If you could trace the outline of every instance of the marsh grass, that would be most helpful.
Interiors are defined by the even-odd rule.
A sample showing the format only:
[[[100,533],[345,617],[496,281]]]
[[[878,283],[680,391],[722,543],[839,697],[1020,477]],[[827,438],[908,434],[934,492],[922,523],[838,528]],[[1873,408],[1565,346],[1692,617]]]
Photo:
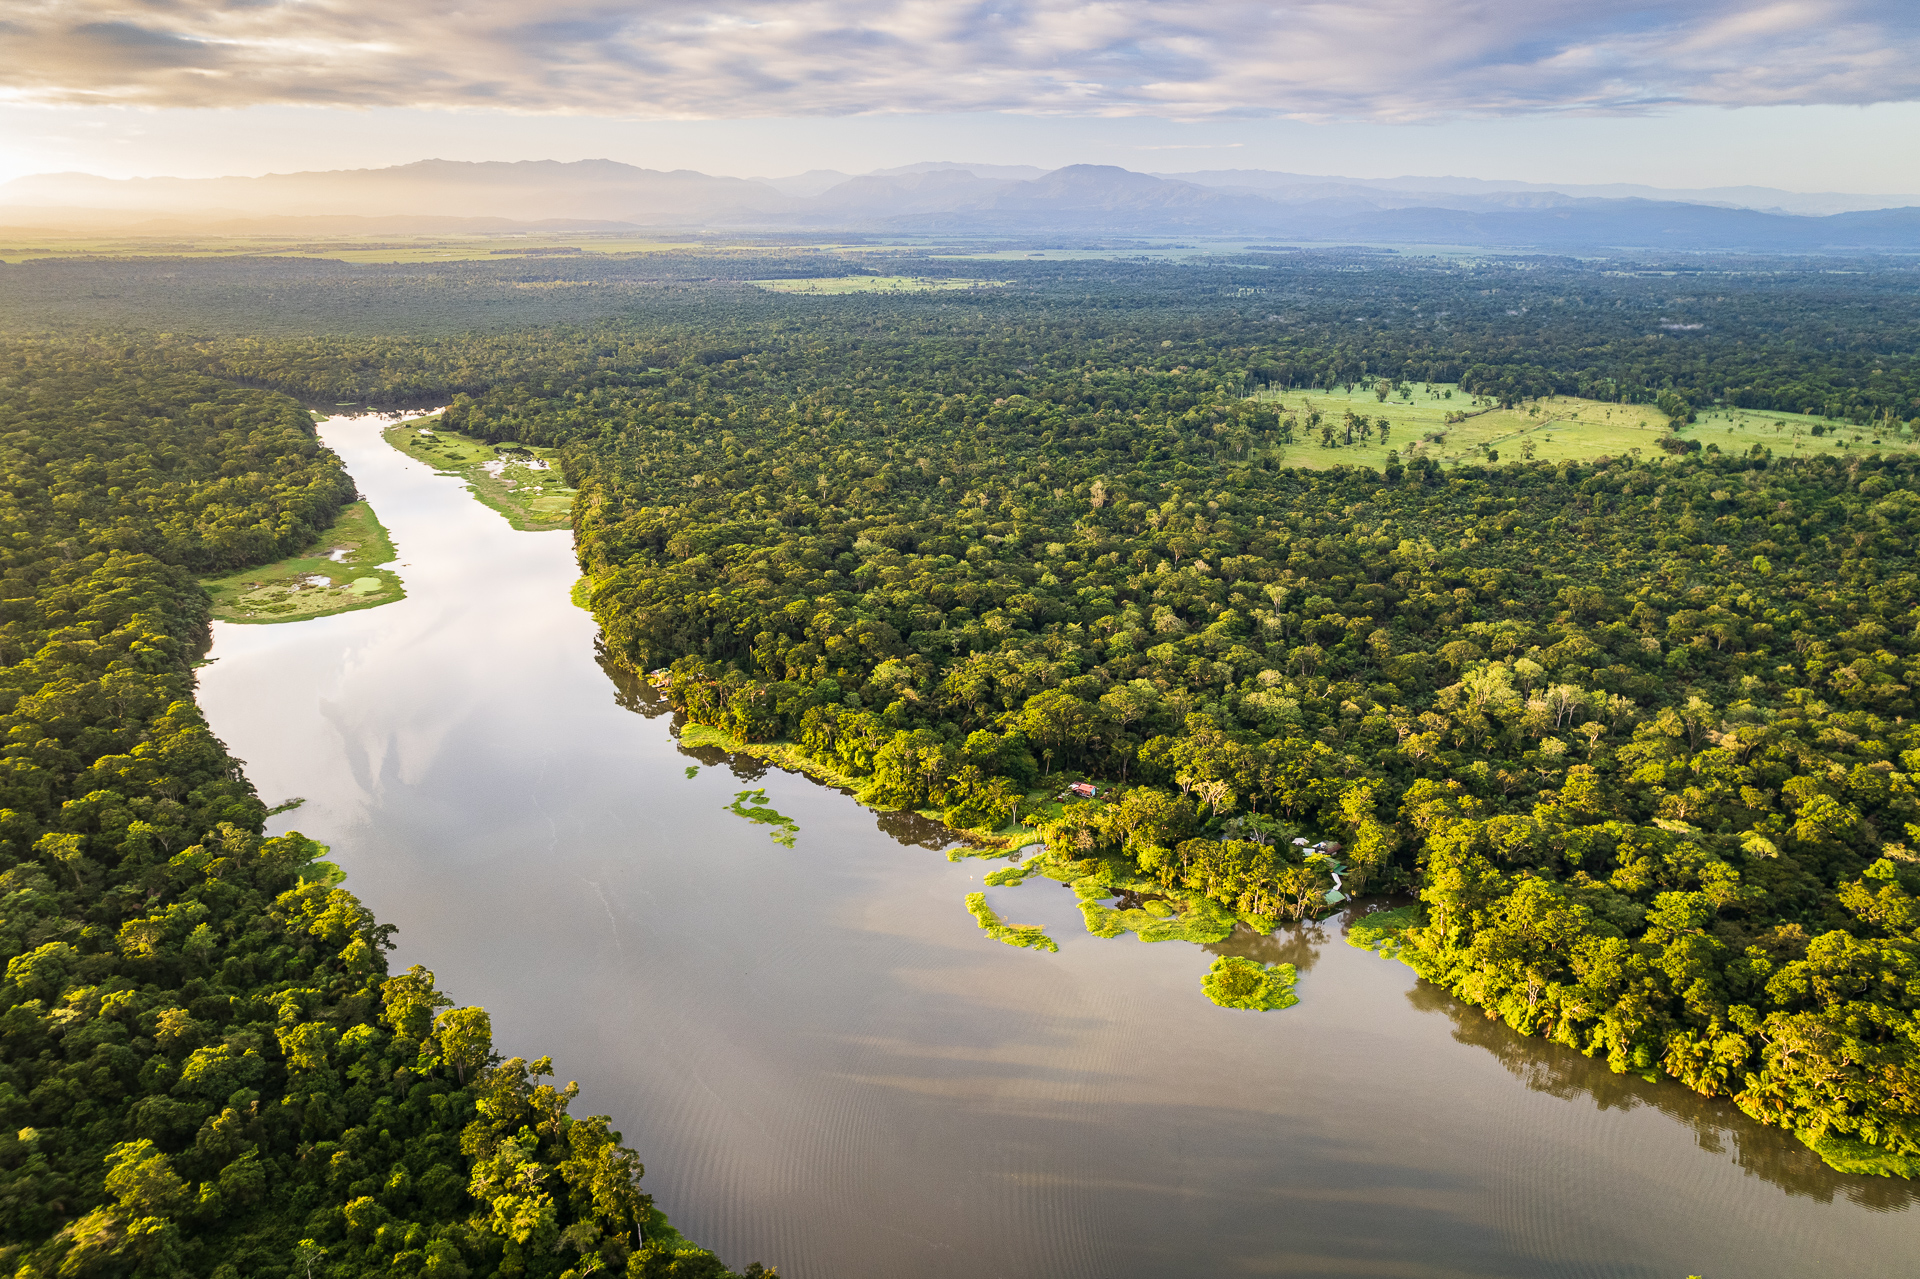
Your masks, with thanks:
[[[336,521],[303,554],[220,577],[201,579],[217,620],[245,624],[265,624],[300,621],[394,603],[406,596],[403,584],[395,571],[382,567],[397,558],[391,538],[366,502],[356,502],[343,509]]]
[[[495,445],[440,427],[437,416],[404,421],[383,431],[383,438],[398,450],[466,480],[475,498],[504,516],[515,529],[523,531],[546,531],[572,527],[573,489],[567,486],[559,464],[559,450],[513,444]],[[505,462],[498,475],[490,474],[484,467],[493,462]],[[545,463],[545,470],[528,466],[527,462]]]

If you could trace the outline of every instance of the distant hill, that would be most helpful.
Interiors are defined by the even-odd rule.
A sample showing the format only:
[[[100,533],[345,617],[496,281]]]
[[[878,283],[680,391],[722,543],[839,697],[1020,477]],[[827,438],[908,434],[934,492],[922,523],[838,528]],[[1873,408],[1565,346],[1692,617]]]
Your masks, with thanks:
[[[1380,179],[1314,176],[1264,170],[1215,170],[1180,173],[1159,173],[1154,175],[1207,186],[1261,191],[1283,200],[1296,199],[1300,193],[1335,190],[1367,193],[1375,198],[1395,198],[1399,205],[1445,207],[1532,207],[1594,199],[1627,199],[1698,204],[1812,216],[1920,205],[1920,194],[1803,193],[1756,186],[1731,186],[1700,188],[1662,188],[1640,184],[1555,184],[1433,176],[1408,176]]]
[[[431,160],[391,168],[206,179],[151,178],[116,180],[81,174],[36,175],[0,185],[0,222],[82,226],[149,218],[161,234],[193,227],[256,234],[394,234],[454,232],[457,218],[466,230],[570,229],[691,229],[1005,235],[1210,236],[1282,240],[1454,245],[1562,251],[1607,248],[1792,252],[1920,250],[1920,207],[1859,208],[1819,215],[1743,207],[1738,200],[1650,199],[1465,179],[1341,179],[1248,169],[1158,176],[1105,165],[1071,165],[1045,173],[1027,167],[928,162],[853,177],[827,170],[756,180],[651,170],[607,160],[473,163]],[[1816,207],[1865,202],[1871,197],[1722,188],[1686,194],[1797,199]],[[261,219],[299,219],[269,228]]]

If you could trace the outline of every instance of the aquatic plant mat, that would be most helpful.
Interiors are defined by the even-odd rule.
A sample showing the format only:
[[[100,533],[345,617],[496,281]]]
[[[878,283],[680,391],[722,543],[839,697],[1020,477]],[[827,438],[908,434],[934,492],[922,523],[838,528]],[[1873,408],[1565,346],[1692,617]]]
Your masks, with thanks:
[[[768,804],[765,788],[753,788],[739,791],[731,804],[727,806],[728,810],[752,823],[772,827],[769,833],[772,841],[790,849],[794,848],[799,827],[793,819],[777,811]],[[697,770],[689,770],[689,780]]]
[[[1221,1007],[1252,1011],[1268,1011],[1288,1008],[1300,1002],[1293,989],[1298,971],[1292,964],[1266,965],[1250,959],[1233,956],[1219,956],[1201,982],[1208,998]]]
[[[1060,948],[1040,926],[1007,924],[987,905],[984,892],[975,892],[967,895],[966,905],[969,912],[989,936],[1013,946],[1055,952]]]

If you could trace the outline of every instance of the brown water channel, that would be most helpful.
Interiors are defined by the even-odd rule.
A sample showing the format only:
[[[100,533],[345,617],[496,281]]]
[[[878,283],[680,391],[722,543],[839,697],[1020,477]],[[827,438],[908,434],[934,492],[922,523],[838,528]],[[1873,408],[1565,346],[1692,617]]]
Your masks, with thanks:
[[[763,1259],[791,1279],[1289,1276],[1912,1276],[1920,1222],[1909,1183],[1834,1175],[1794,1141],[1672,1085],[1652,1085],[1503,1029],[1342,938],[1339,921],[1236,947],[1300,966],[1299,1007],[1263,1015],[1214,1008],[1199,987],[1212,955],[1197,946],[1087,936],[1069,893],[1048,880],[987,892],[1009,922],[1047,924],[1059,954],[1011,949],[979,932],[962,899],[996,863],[946,861],[937,833],[786,773],[710,760],[691,781],[665,715],[595,661],[595,624],[567,601],[575,572],[568,533],[519,534],[448,479],[384,446],[374,419],[336,419],[322,426],[398,544],[409,598],[378,609],[278,627],[218,626],[202,703],[269,803],[304,794],[306,806],[275,821],[330,843],[353,888],[398,934],[397,963],[426,962],[456,999],[489,1007],[503,1052],[553,1056],[561,1077],[582,1082],[581,1113],[608,1112],[651,1168],[646,1184],[680,1228],[736,1265]],[[748,784],[801,826],[792,851],[724,808]]]

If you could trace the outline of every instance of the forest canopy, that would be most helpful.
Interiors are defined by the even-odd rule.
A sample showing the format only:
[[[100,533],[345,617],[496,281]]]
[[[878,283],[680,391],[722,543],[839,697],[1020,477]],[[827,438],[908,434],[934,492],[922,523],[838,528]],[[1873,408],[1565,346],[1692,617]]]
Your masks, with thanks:
[[[780,324],[716,348],[665,331],[629,366],[610,348],[597,371],[455,395],[446,423],[484,438],[561,446],[575,485],[578,546],[610,651],[638,669],[670,668],[669,692],[690,717],[755,741],[787,740],[895,805],[943,811],[954,826],[992,828],[1041,777],[1066,772],[1120,785],[1048,830],[1057,851],[1208,896],[1267,927],[1300,904],[1315,872],[1280,831],[1343,841],[1350,887],[1415,891],[1427,907],[1402,952],[1423,974],[1522,1030],[1734,1102],[1759,1121],[1791,1128],[1837,1163],[1911,1173],[1920,1150],[1915,822],[1915,463],[1872,455],[1787,462],[1767,453],[1452,468],[1421,461],[1311,473],[1286,467],[1287,409],[1247,390],[1383,374],[1342,352],[1234,348],[1237,319],[1174,337],[1173,317],[1144,305],[1121,321],[1092,307],[937,331],[924,304],[900,307],[890,328],[853,313],[800,334]],[[1594,384],[1561,370],[1537,380],[1510,365],[1482,394]],[[1840,380],[1851,355],[1808,361],[1806,378]],[[1740,387],[1692,383],[1701,405],[1737,401]],[[1834,314],[1786,312],[1782,326],[1833,324]],[[1688,398],[1642,383],[1613,395]],[[1897,428],[1909,405],[1880,404]]]
[[[1574,393],[1673,419],[1727,405],[1812,414],[1909,440],[1920,408],[1920,298],[1909,266],[1725,259],[1684,264],[1272,254],[1195,262],[994,263],[1007,288],[891,297],[772,295],[744,281],[823,272],[819,258],[777,252],[368,269],[282,261],[35,264],[1,269],[0,443],[4,451],[6,772],[0,1056],[6,1264],[23,1273],[290,1274],[297,1253],[342,1274],[720,1274],[656,1217],[607,1119],[574,1120],[539,1062],[497,1060],[483,1011],[448,1007],[427,972],[386,973],[386,932],[320,868],[315,844],[261,837],[264,810],[188,700],[208,614],[194,579],[303,546],[353,492],[301,408],[446,406],[442,424],[482,440],[558,449],[575,499],[575,542],[610,657],[658,679],[688,719],[815,757],[879,802],[992,832],[1036,789],[1088,778],[1101,793],[1056,813],[1044,832],[1055,859],[1196,899],[1266,930],[1316,909],[1332,881],[1305,847],[1338,842],[1347,890],[1416,898],[1397,951],[1424,976],[1510,1025],[1792,1130],[1841,1168],[1920,1172],[1920,731],[1916,731],[1920,461],[1859,448],[1803,460],[1703,450],[1558,462],[1297,469],[1316,387],[1442,385],[1497,403]],[[964,259],[921,258],[913,274],[977,271]]]

